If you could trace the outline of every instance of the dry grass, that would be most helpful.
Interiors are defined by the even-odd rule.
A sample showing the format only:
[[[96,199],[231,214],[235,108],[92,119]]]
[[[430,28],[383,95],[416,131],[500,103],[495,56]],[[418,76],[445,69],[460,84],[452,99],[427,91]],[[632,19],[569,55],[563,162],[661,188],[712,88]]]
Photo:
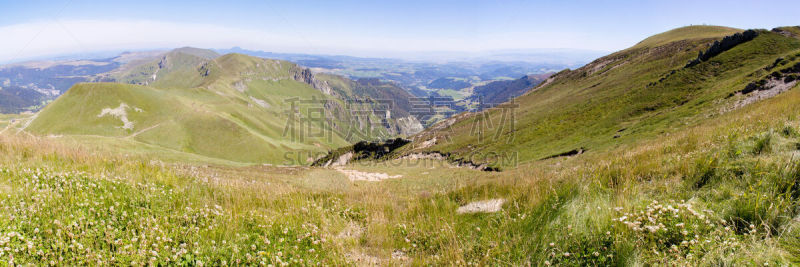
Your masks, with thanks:
[[[335,264],[379,262],[383,264],[572,265],[703,264],[792,264],[800,235],[796,218],[797,194],[793,186],[797,175],[793,162],[800,139],[785,128],[798,128],[800,92],[791,90],[785,94],[709,120],[688,129],[604,151],[591,152],[575,157],[533,162],[499,173],[453,168],[433,160],[349,164],[348,169],[403,177],[376,182],[352,182],[335,169],[260,166],[240,167],[170,163],[103,152],[50,139],[8,134],[0,135],[0,199],[5,205],[0,211],[1,232],[23,235],[33,246],[14,238],[2,244],[12,250],[0,256],[15,263],[98,264],[254,264],[307,263]],[[458,207],[486,199],[506,199],[500,210],[494,213],[458,214]],[[71,221],[96,234],[64,236]],[[181,224],[183,216],[209,216],[210,222]],[[142,240],[161,247],[156,256],[143,247]],[[132,231],[124,231],[108,221],[123,221]],[[69,195],[42,188],[46,184],[73,194]],[[121,211],[140,214],[140,218],[120,217]],[[107,240],[99,229],[106,229],[115,236]],[[72,241],[80,243],[84,250],[69,248]],[[772,133],[768,145],[761,141],[766,133]],[[116,213],[100,212],[114,206]],[[96,202],[101,196],[112,201]],[[274,245],[283,237],[285,245]]]

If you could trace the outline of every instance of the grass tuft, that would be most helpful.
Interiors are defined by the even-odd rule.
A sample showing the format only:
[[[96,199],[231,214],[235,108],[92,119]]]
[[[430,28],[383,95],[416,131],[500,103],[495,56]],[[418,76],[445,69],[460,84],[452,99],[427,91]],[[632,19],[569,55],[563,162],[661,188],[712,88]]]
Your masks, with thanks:
[[[772,142],[773,136],[772,132],[768,132],[768,133],[763,134],[755,139],[754,144],[752,149],[752,153],[756,155],[762,155],[760,154],[770,153],[772,150]]]

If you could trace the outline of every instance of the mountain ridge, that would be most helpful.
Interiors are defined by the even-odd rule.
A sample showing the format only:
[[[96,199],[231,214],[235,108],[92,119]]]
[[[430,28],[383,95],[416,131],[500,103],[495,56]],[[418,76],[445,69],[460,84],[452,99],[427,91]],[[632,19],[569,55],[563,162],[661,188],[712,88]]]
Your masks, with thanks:
[[[415,136],[414,143],[436,143],[423,148],[413,148],[413,144],[406,147],[409,153],[441,152],[459,160],[477,155],[513,153],[523,161],[536,160],[580,148],[592,150],[609,147],[616,143],[664,133],[668,129],[717,114],[720,104],[710,105],[716,101],[724,101],[725,105],[736,106],[735,100],[723,100],[731,93],[747,86],[748,79],[756,80],[767,73],[757,71],[782,56],[800,52],[800,41],[764,29],[752,40],[734,46],[695,66],[686,64],[731,33],[736,35],[744,30],[723,27],[693,26],[674,30],[657,35],[632,47],[600,58],[578,69],[559,72],[533,90],[517,98],[514,103],[519,105],[516,124],[513,129],[481,128],[480,119],[495,120],[495,125],[503,120],[502,108],[478,114],[464,114],[445,121]],[[687,39],[671,39],[682,32],[689,32]],[[501,137],[509,137],[514,139],[508,142]],[[483,160],[496,162],[496,157]],[[529,149],[516,150],[521,146]],[[739,96],[743,100],[749,96]]]
[[[95,83],[79,84],[42,110],[27,130],[42,135],[100,136],[129,140],[163,148],[167,151],[177,151],[241,163],[308,164],[315,154],[356,141],[392,136],[401,133],[410,134],[422,129],[408,124],[408,119],[415,120],[408,112],[397,108],[395,113],[406,117],[387,117],[385,111],[378,112],[381,104],[368,97],[379,92],[393,92],[401,97],[411,97],[408,93],[397,87],[381,83],[361,85],[361,93],[348,92],[351,88],[344,86],[328,85],[330,81],[348,82],[344,78],[329,76],[319,79],[307,69],[285,61],[257,58],[239,54],[230,54],[209,58],[183,53],[181,49],[166,54],[159,59],[134,66],[130,71],[117,76],[121,81],[117,83]],[[368,111],[363,114],[352,114],[351,109]],[[308,135],[306,131],[321,133],[325,136]],[[399,124],[400,118],[409,118]]]

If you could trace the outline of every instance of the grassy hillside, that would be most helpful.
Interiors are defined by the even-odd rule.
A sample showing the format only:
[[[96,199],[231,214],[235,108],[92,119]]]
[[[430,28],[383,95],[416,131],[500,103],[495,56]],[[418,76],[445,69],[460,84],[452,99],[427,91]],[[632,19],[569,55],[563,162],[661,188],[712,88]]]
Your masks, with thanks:
[[[656,47],[668,44],[674,42],[692,39],[715,38],[720,38],[743,31],[741,29],[731,28],[730,27],[697,25],[699,26],[691,26],[674,29],[669,31],[651,36],[636,44],[633,48]]]
[[[528,75],[521,78],[513,80],[499,81],[492,82],[485,85],[477,86],[473,89],[473,94],[468,98],[474,102],[482,102],[490,106],[506,102],[523,94],[548,78],[553,73],[546,73],[548,74]]]
[[[773,29],[773,32],[779,33],[789,37],[800,38],[800,26],[789,26],[785,27],[780,27]]]
[[[352,101],[350,95],[365,96],[406,92],[398,88],[369,87],[352,89],[348,97],[324,93],[328,83],[317,81],[310,72],[290,62],[257,58],[238,54],[230,54],[210,59],[185,53],[187,49],[179,49],[169,53],[156,63],[142,65],[123,77],[123,82],[134,83],[144,78],[146,86],[118,83],[94,83],[77,85],[57,100],[46,107],[26,130],[40,135],[66,135],[72,140],[83,139],[100,147],[124,147],[125,151],[155,155],[165,155],[169,158],[192,160],[208,158],[222,162],[289,164],[305,164],[327,151],[356,141],[389,137],[400,131],[383,122],[381,111],[355,115],[351,110],[371,111],[378,108],[377,103]],[[289,113],[294,102],[295,112]]]
[[[209,51],[193,48],[180,48],[160,56],[156,59],[146,60],[128,64],[120,68],[105,75],[111,76],[102,80],[131,84],[161,86],[162,87],[191,87],[198,86],[202,79],[203,74],[196,68],[200,65],[216,57],[208,58],[213,51]]]
[[[94,135],[127,139],[158,146],[171,150],[175,150],[235,161],[244,162],[263,162],[271,160],[283,159],[277,148],[281,145],[279,134],[272,140],[250,133],[251,129],[223,116],[230,115],[203,108],[199,102],[164,91],[147,87],[119,84],[79,84],[56,102],[46,108],[27,130],[35,133],[71,135]],[[99,116],[103,109],[119,109],[125,113],[127,120],[133,123],[130,128],[126,128],[121,118],[113,115]],[[197,97],[211,97],[210,92]]]
[[[190,47],[181,47],[183,48],[178,48],[173,50],[172,52],[174,52],[186,54],[206,59],[214,59],[222,55],[212,50]]]
[[[448,166],[445,162],[408,160],[344,166],[348,170],[386,174],[396,177],[378,182],[349,181],[346,174],[334,169],[253,166],[242,168],[163,163],[144,157],[109,154],[27,135],[0,134],[0,222],[5,250],[0,259],[17,264],[107,265],[234,265],[277,264],[340,265],[630,265],[790,265],[800,263],[800,224],[797,218],[799,168],[796,161],[800,139],[800,90],[791,90],[772,98],[749,105],[673,132],[624,144],[617,148],[574,157],[532,162],[504,172],[484,172]],[[492,199],[505,199],[497,213],[459,213],[457,209],[470,203]]]
[[[463,115],[434,127],[416,137],[415,151],[425,152],[436,151],[448,154],[453,158],[496,163],[499,157],[515,158],[524,162],[536,160],[571,151],[604,150],[645,138],[672,132],[707,118],[712,118],[750,102],[759,94],[740,94],[751,82],[761,80],[770,73],[765,70],[779,58],[795,57],[800,51],[800,40],[775,33],[761,30],[755,39],[735,46],[699,64],[690,67],[686,64],[724,35],[736,31],[728,28],[694,26],[675,30],[652,37],[633,47],[601,58],[579,69],[560,72],[529,93],[515,99],[513,103],[484,113]],[[420,148],[427,140],[430,145]]]

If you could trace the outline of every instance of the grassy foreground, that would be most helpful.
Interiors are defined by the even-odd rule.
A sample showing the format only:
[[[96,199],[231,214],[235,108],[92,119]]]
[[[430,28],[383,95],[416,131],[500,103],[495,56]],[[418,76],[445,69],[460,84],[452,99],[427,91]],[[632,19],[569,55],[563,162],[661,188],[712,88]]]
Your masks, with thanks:
[[[649,264],[710,265],[798,264],[800,249],[800,222],[797,217],[800,180],[800,164],[796,159],[800,145],[800,91],[793,90],[774,98],[737,110],[686,130],[627,145],[608,152],[589,153],[577,157],[536,162],[500,173],[489,173],[441,166],[436,162],[392,162],[351,166],[347,168],[404,176],[379,182],[351,182],[336,170],[315,168],[235,167],[166,164],[156,161],[103,154],[22,135],[0,134],[0,258],[4,264],[107,265],[143,265],[174,264],[197,265],[361,265],[365,264],[410,265],[630,265]],[[458,214],[455,209],[472,201],[503,198],[507,200],[500,213]]]

